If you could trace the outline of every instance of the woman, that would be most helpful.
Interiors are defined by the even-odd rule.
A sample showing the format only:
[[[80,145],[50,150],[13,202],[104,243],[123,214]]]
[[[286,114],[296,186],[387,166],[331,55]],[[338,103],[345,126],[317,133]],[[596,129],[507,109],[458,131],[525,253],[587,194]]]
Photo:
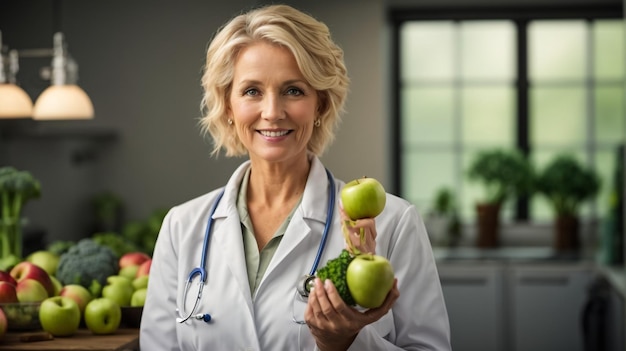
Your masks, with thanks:
[[[318,158],[332,140],[348,90],[348,79],[341,50],[332,40],[327,27],[313,18],[288,6],[276,5],[257,9],[236,17],[220,30],[210,44],[202,83],[204,91],[202,127],[214,137],[214,154],[223,149],[228,156],[249,156],[224,187],[171,209],[164,221],[156,244],[140,335],[140,344],[143,350],[450,350],[448,320],[435,265],[423,223],[412,204],[388,194],[386,208],[377,218],[359,220],[349,229],[351,241],[360,250],[386,256],[394,267],[397,280],[382,306],[365,311],[345,305],[331,282],[315,279],[309,299],[301,298],[296,288],[304,274],[311,270],[319,248],[323,246],[319,267],[337,256],[346,245],[341,227],[345,214],[336,204],[343,182],[332,177]],[[189,272],[200,265],[206,269],[206,284],[198,276],[187,286]],[[208,236],[206,264],[202,265],[204,238]],[[361,244],[358,234],[362,229],[367,240]],[[319,245],[325,233],[326,245]]]

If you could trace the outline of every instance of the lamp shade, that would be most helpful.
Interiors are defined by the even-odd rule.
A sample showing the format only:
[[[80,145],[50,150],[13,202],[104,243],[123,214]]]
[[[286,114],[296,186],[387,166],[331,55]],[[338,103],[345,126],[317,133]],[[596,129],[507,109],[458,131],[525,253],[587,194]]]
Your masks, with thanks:
[[[33,107],[32,101],[26,92],[21,88],[15,84],[7,83],[0,83],[0,118],[31,118]]]
[[[37,120],[72,119],[89,119],[93,118],[94,114],[93,104],[87,94],[79,86],[72,84],[67,85],[53,85],[44,90],[37,100],[34,107],[32,117]]]

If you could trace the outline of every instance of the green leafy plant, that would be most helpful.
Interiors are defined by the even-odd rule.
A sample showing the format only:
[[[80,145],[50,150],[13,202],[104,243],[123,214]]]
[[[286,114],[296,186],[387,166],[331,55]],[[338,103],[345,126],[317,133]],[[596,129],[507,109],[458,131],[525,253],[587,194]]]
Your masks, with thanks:
[[[532,190],[533,178],[533,167],[526,157],[519,152],[514,150],[500,149],[490,149],[478,153],[469,166],[467,173],[469,179],[480,183],[484,186],[485,192],[485,197],[482,203],[495,204],[500,205],[515,195],[519,195],[528,193]]]
[[[598,175],[593,169],[586,167],[580,162],[572,156],[567,154],[562,154],[557,156],[550,162],[546,166],[537,176],[536,181],[536,188],[537,192],[545,196],[551,205],[556,215],[577,217],[580,205],[596,196],[600,192],[601,181]]]

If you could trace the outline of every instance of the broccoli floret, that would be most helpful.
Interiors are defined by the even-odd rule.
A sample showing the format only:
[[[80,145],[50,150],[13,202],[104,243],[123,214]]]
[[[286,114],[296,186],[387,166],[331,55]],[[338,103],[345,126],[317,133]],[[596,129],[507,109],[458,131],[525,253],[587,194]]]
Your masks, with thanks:
[[[56,276],[63,285],[74,284],[79,284],[90,290],[94,296],[99,296],[100,292],[96,287],[101,287],[106,285],[107,277],[117,274],[119,268],[118,263],[118,259],[111,249],[97,243],[92,238],[87,238],[81,240],[62,255],[61,255],[57,271]]]
[[[346,277],[347,268],[354,258],[347,249],[343,249],[339,256],[336,258],[329,260],[324,267],[318,269],[316,275],[323,281],[329,278],[333,283],[344,302],[348,305],[355,306],[356,304],[348,288]]]

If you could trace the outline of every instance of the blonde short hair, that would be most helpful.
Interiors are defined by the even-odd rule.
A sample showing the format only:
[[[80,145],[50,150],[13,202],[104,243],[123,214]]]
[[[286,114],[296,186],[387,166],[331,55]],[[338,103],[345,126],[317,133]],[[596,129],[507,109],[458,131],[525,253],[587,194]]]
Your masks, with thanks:
[[[273,5],[255,9],[235,17],[218,31],[208,47],[202,82],[204,93],[202,104],[203,117],[199,120],[204,134],[210,133],[214,144],[213,155],[224,148],[227,156],[242,156],[248,154],[246,149],[234,130],[228,123],[228,107],[234,73],[234,64],[240,51],[255,42],[264,41],[287,48],[294,56],[301,72],[307,81],[317,92],[319,101],[318,116],[321,122],[320,126],[315,128],[308,146],[309,151],[319,156],[333,140],[344,106],[348,90],[349,80],[343,57],[343,51],[332,39],[328,27],[323,23],[304,13],[286,5]]]

